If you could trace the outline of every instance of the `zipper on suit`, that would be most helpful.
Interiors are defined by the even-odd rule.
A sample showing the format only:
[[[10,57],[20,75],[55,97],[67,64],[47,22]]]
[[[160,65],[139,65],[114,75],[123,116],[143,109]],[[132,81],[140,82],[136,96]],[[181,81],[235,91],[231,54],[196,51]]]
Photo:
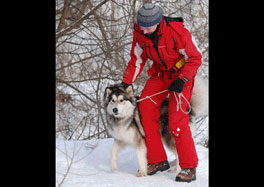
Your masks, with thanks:
[[[146,44],[144,48],[145,48],[145,53],[148,58],[151,59],[148,55],[147,52],[146,48],[147,48]],[[149,46],[148,47],[149,49]],[[150,55],[151,55],[151,54],[150,53]]]
[[[154,49],[155,49],[162,64],[165,66],[166,70],[166,72],[168,68],[166,64],[162,59],[158,50],[158,44],[159,38],[163,35],[156,35],[155,39],[157,36],[157,47],[155,44],[153,41],[154,40],[151,40],[153,44]],[[135,29],[136,31],[144,36],[145,35]],[[150,54],[152,57],[152,61],[154,59],[151,53],[151,51]],[[149,46],[149,52],[150,50],[150,48]],[[146,53],[146,48],[145,51]]]
[[[157,43],[154,42],[154,40],[152,40],[153,46],[155,49],[161,62],[166,68],[167,71],[168,68],[166,64],[162,59],[159,53],[158,49],[158,45],[159,37],[161,37],[161,35],[157,35],[156,38],[157,36]]]
[[[148,45],[149,52],[153,60],[153,57],[149,46]]]

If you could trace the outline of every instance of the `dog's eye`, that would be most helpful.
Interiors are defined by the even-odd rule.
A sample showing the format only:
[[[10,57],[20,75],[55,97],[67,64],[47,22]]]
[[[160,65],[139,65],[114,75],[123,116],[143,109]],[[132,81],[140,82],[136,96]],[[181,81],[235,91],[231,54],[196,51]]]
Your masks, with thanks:
[[[113,104],[115,102],[112,98],[111,101]]]
[[[120,102],[123,102],[125,100],[121,99]]]

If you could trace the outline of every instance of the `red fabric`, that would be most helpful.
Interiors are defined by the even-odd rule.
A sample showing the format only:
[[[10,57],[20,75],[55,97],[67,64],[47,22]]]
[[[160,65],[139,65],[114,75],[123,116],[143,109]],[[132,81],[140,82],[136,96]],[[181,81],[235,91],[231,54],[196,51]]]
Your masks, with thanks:
[[[166,153],[163,146],[161,139],[160,131],[159,127],[158,122],[160,115],[159,110],[161,103],[166,97],[169,93],[169,128],[174,138],[179,158],[179,161],[181,168],[195,168],[198,164],[198,159],[194,143],[188,123],[189,123],[189,115],[182,112],[181,110],[177,111],[176,108],[177,103],[175,97],[173,93],[168,91],[158,95],[152,97],[152,100],[156,102],[157,105],[149,99],[144,100],[139,103],[139,108],[141,115],[142,119],[141,120],[144,128],[145,134],[145,140],[147,148],[147,157],[148,163],[154,163],[162,161],[167,159]],[[150,78],[147,82],[143,90],[140,98],[144,98],[159,92],[165,90],[178,75],[176,74],[170,75],[170,73],[166,72],[163,77],[159,77],[157,72]],[[185,84],[182,92],[186,99],[190,101],[192,93],[194,78],[185,83]],[[188,111],[188,104],[183,98],[181,107],[184,111]]]
[[[149,57],[153,62],[152,66],[148,71],[148,75],[152,77],[147,82],[141,94],[141,98],[155,94],[168,88],[172,82],[179,77],[185,81],[183,92],[184,96],[190,101],[194,79],[197,71],[202,62],[201,61],[202,56],[194,44],[190,33],[187,29],[183,27],[183,22],[171,22],[167,24],[164,17],[161,21],[157,35],[161,35],[158,44],[158,49],[160,56],[160,58],[150,39],[144,36],[139,26],[135,22],[134,26],[133,39],[131,50],[131,58],[127,66],[123,76],[123,83],[132,84],[137,78],[142,71],[146,61]],[[149,99],[144,100],[139,103],[139,109],[141,114],[143,127],[146,135],[145,140],[147,148],[147,158],[149,163],[156,163],[167,159],[166,154],[161,139],[158,122],[160,114],[159,115],[159,110],[161,103],[166,97],[170,93],[169,116],[169,128],[173,135],[179,157],[180,166],[183,168],[192,168],[196,167],[198,163],[198,159],[191,133],[189,125],[189,115],[184,114],[181,110],[176,111],[176,100],[172,92],[166,92],[151,98],[158,104],[156,105]],[[186,63],[178,72],[174,73],[166,72],[174,66],[181,54],[184,55]],[[187,110],[187,103],[183,99],[182,109]],[[177,130],[179,127],[180,131]]]
[[[142,71],[146,61],[149,57],[153,62],[153,67],[148,72],[149,75],[153,74],[156,70],[168,70],[172,68],[181,54],[185,56],[186,63],[180,71],[179,77],[181,78],[185,77],[189,80],[196,74],[197,70],[201,64],[201,53],[197,49],[193,42],[192,37],[190,33],[187,29],[182,26],[183,22],[171,22],[168,24],[163,18],[160,23],[159,31],[158,31],[157,35],[162,35],[159,40],[158,47],[159,52],[162,59],[166,66],[162,64],[154,47],[151,40],[143,35],[143,33],[140,28],[140,26],[135,23],[134,25],[133,40],[130,54],[131,58],[124,73],[123,78],[123,82],[128,84],[132,84],[137,78]]]

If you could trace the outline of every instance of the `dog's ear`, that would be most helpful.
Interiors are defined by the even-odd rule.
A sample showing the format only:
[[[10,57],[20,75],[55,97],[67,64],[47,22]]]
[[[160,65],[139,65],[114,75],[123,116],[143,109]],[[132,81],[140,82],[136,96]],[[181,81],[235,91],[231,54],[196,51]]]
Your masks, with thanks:
[[[128,95],[130,96],[128,97],[133,97],[134,96],[133,89],[132,85],[130,85],[125,89],[127,90],[125,90]]]
[[[105,90],[104,97],[104,99],[108,98],[109,96],[112,92],[112,91],[108,86]]]

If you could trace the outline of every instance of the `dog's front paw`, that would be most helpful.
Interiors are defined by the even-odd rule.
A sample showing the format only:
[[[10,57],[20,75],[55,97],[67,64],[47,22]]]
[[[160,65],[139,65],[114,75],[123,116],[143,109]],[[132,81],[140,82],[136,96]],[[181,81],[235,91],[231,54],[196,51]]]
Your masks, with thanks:
[[[137,177],[142,177],[147,176],[147,173],[146,172],[138,171],[136,174]]]

